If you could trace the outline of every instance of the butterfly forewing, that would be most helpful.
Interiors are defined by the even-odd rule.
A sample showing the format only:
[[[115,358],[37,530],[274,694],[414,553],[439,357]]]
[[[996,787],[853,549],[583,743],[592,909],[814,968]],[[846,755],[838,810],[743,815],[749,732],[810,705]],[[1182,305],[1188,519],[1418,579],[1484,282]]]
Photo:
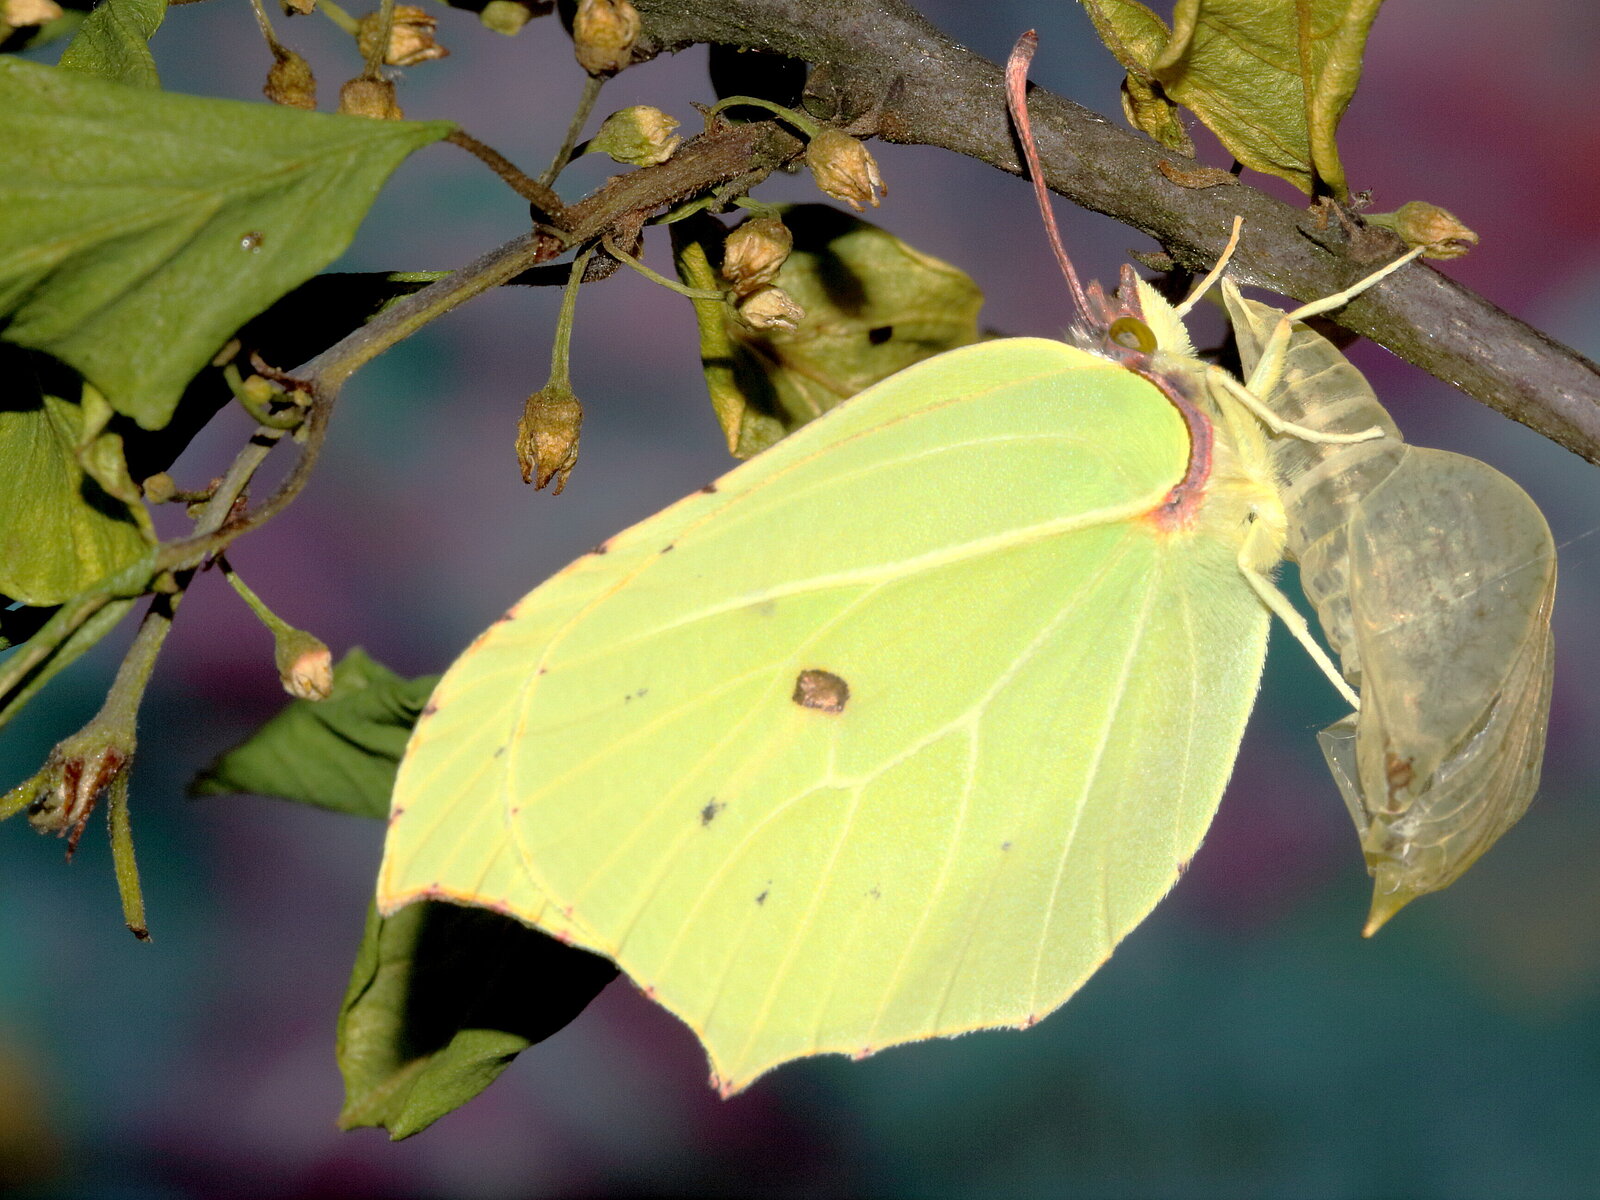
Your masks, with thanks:
[[[864,393],[696,495],[613,539],[523,599],[447,673],[405,756],[380,890],[386,910],[422,894],[468,894],[607,955],[702,1036],[724,1088],[736,1088],[783,1059],[824,1051],[863,1053],[908,1040],[1039,1019],[1066,998],[1168,889],[1208,825],[1231,767],[1262,664],[1266,616],[1235,564],[1247,520],[1223,536],[1174,531],[1149,518],[1188,466],[1188,433],[1167,397],[1128,370],[1058,343],[1023,339],[971,347],[911,369]],[[485,852],[485,826],[498,827],[502,850]]]

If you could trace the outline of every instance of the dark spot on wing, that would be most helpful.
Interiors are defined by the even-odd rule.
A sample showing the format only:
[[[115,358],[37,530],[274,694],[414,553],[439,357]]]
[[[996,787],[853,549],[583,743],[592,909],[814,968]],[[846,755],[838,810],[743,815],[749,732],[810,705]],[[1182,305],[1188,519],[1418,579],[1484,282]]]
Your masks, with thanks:
[[[704,494],[714,494],[719,490],[714,482],[709,482],[701,487],[699,491]]]
[[[675,547],[675,543],[669,543],[661,549],[660,553],[666,553],[672,551]]]
[[[537,672],[537,675],[543,676],[548,673],[548,667],[544,666],[540,666]]]
[[[886,343],[893,337],[893,325],[886,325],[872,328],[867,333],[869,344],[876,346]]]
[[[881,893],[879,888],[875,885],[869,889],[866,894],[870,898],[876,900],[881,898]]]
[[[516,818],[520,813],[520,807],[513,807],[509,809],[509,815]]]
[[[388,820],[388,824],[391,828],[406,811],[404,807],[397,807],[392,810]]]
[[[798,674],[791,700],[798,705],[834,714],[842,712],[848,702],[850,693],[848,684],[843,678],[828,671],[817,669],[805,669]]]
[[[1009,852],[1013,844],[1008,840],[1001,843],[999,848],[1004,852]]]
[[[634,692],[625,694],[624,699],[625,704],[635,699],[641,699],[648,694],[648,688],[640,688]]]
[[[593,548],[589,553],[597,556],[609,553],[609,542],[602,542]]]
[[[709,826],[717,815],[727,807],[726,803],[718,801],[713,797],[700,811],[700,818],[702,826]]]
[[[431,717],[437,710],[437,706],[434,701],[429,700],[425,705],[420,715],[423,718]]]
[[[500,745],[495,750],[493,756],[495,758],[501,757],[505,754],[507,747],[504,745]]]
[[[755,903],[759,906],[763,905],[769,894],[770,888],[764,889],[755,897]]]

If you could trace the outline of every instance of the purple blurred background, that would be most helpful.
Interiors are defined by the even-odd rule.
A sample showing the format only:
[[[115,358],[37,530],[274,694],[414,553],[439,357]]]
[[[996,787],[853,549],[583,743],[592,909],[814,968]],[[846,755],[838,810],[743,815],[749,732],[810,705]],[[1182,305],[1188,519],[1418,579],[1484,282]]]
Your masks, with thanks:
[[[0,836],[0,1190],[57,1196],[527,1196],[676,1195],[1498,1197],[1600,1196],[1600,877],[1591,866],[1600,822],[1600,707],[1583,680],[1599,666],[1600,494],[1592,467],[1366,343],[1352,351],[1411,441],[1475,454],[1517,478],[1543,507],[1562,549],[1556,624],[1560,655],[1543,791],[1526,820],[1454,889],[1411,907],[1372,943],[1358,938],[1370,884],[1312,734],[1342,708],[1293,642],[1276,629],[1264,689],[1218,822],[1182,884],[1079,996],[1038,1028],[894,1050],[859,1065],[828,1059],[786,1067],[731,1103],[716,1100],[690,1032],[620,982],[560,1036],[527,1053],[484,1096],[406,1144],[333,1129],[340,1093],[331,1035],[380,845],[379,826],[263,799],[185,799],[187,778],[282,705],[267,635],[217,577],[202,577],[184,608],[145,709],[133,809],[155,944],[140,947],[122,929],[99,822],[74,863],[15,821]],[[303,499],[231,557],[283,616],[410,675],[437,670],[523,591],[587,547],[728,469],[700,379],[689,305],[627,272],[582,293],[572,361],[586,412],[582,462],[559,500],[521,484],[510,447],[523,396],[543,384],[557,294],[524,288],[482,298],[374,362],[347,389],[324,460]],[[1448,206],[1483,236],[1479,249],[1445,270],[1583,353],[1600,352],[1600,127],[1583,113],[1600,54],[1600,11],[1586,1],[1388,0],[1340,141],[1353,187],[1373,189],[1376,210],[1423,198]],[[941,152],[875,145],[890,191],[880,222],[973,275],[988,293],[985,324],[1008,333],[1058,335],[1069,314],[1026,184]],[[410,117],[450,117],[527,167],[547,161],[583,82],[565,35],[547,18],[510,40],[481,30],[473,14],[440,8],[440,36],[455,57],[405,71],[400,96]],[[352,270],[449,268],[525,229],[526,206],[452,146],[437,145],[403,165],[341,265]],[[952,35],[997,61],[1024,27],[1041,32],[1036,81],[1116,116],[1118,72],[1073,3],[926,0],[918,6]],[[169,89],[254,99],[269,60],[243,0],[174,9],[152,45]],[[0,783],[20,778],[95,709],[129,633],[125,630],[59,681],[0,740]],[[624,72],[603,94],[599,114],[644,101],[691,119],[690,100],[708,100],[704,48]],[[1139,236],[1063,205],[1068,239],[1088,277],[1111,278]],[[352,60],[326,21],[280,22],[280,34],[317,66],[327,108]],[[174,472],[184,485],[206,480],[248,430],[230,415],[203,436]],[[808,177],[770,183],[765,198],[815,199]],[[588,160],[562,184],[570,198],[609,173]],[[668,270],[664,237],[651,236],[650,261]]]

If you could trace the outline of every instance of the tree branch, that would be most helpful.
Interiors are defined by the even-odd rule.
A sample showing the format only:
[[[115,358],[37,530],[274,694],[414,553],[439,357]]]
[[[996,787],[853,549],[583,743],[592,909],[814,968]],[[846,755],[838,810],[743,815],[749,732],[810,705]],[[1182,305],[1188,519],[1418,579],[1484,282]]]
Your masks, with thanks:
[[[818,65],[806,87],[810,107],[888,141],[942,147],[1018,175],[1020,165],[1005,108],[1000,68],[954,43],[901,0],[634,0],[644,19],[643,53],[661,53],[701,42],[777,52]],[[1189,161],[1064,99],[1035,88],[1029,99],[1048,184],[1055,192],[1156,238],[1177,264],[1198,272],[1214,263],[1236,214],[1245,217],[1245,240],[1232,268],[1237,278],[1307,301],[1338,291],[1371,270],[1373,263],[1352,258],[1338,229],[1319,231],[1311,214],[1247,187],[1185,189],[1163,177],[1156,164],[1163,159],[1186,165]],[[1338,322],[1591,461],[1600,463],[1600,367],[1421,263],[1414,263],[1338,312]]]

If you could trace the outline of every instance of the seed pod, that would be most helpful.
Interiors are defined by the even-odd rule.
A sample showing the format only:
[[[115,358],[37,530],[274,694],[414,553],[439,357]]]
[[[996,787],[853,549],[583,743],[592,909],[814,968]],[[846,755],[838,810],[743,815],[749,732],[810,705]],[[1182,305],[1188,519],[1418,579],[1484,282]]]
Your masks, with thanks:
[[[575,52],[580,65],[592,75],[613,75],[628,65],[640,32],[640,20],[638,12],[629,0],[579,0],[572,27]]]
[[[737,294],[744,296],[772,283],[793,248],[793,235],[778,217],[751,217],[730,233],[725,240],[722,273]]]
[[[524,482],[533,483],[536,489],[542,489],[555,480],[554,494],[559,495],[578,459],[580,435],[583,413],[581,403],[569,389],[558,384],[551,384],[528,397],[519,425],[515,446]]]
[[[758,289],[739,303],[737,309],[739,316],[755,329],[794,332],[805,314],[803,308],[779,287],[769,285]]]
[[[1412,201],[1403,205],[1393,213],[1365,215],[1368,223],[1391,229],[1403,239],[1408,247],[1426,246],[1423,257],[1442,260],[1461,257],[1479,242],[1479,236],[1447,210],[1424,201]]]
[[[388,65],[406,67],[447,56],[450,52],[435,40],[437,20],[430,12],[414,5],[396,4],[393,9],[388,41],[383,60]],[[370,61],[382,30],[381,11],[376,10],[359,19],[357,35],[361,55]]]
[[[861,141],[836,129],[825,128],[808,143],[805,159],[820,189],[826,194],[846,203],[860,213],[868,203],[877,208],[880,196],[887,193],[875,159]]]
[[[392,81],[358,77],[344,84],[340,91],[339,113],[367,117],[375,119],[398,120],[403,119],[404,114],[396,99],[396,90]]]
[[[331,693],[333,682],[331,652],[321,640],[302,630],[286,627],[275,632],[275,664],[285,691],[294,698],[315,701],[326,699]]]
[[[681,137],[671,133],[681,122],[655,107],[644,105],[635,105],[618,111],[606,119],[588,145],[589,151],[604,153],[619,163],[638,166],[656,165],[669,159],[681,142]]]
[[[281,45],[275,48],[275,58],[262,91],[271,103],[311,110],[316,109],[316,83],[310,64],[297,53]]]

